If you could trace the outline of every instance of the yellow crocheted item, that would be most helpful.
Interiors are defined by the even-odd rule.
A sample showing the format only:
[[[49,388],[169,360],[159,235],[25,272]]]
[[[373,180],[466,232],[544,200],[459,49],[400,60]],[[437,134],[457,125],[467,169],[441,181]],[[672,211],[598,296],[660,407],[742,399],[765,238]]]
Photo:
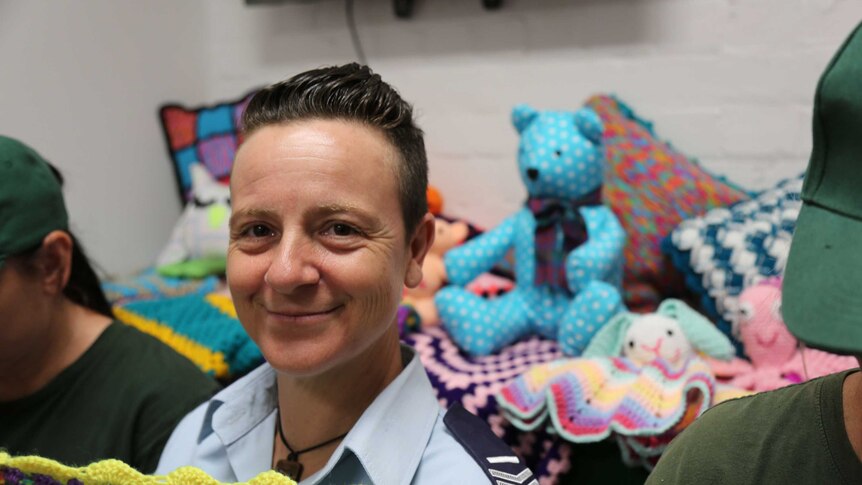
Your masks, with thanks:
[[[113,309],[117,319],[141,331],[154,336],[171,347],[175,350],[189,359],[206,372],[212,372],[218,378],[227,376],[229,372],[229,367],[222,352],[214,351],[182,335],[176,333],[168,326],[157,321],[146,318],[116,305]]]
[[[237,318],[235,307],[230,296],[228,295],[216,293],[211,293],[206,295],[205,300],[224,314],[233,318]]]
[[[46,458],[35,456],[13,457],[6,453],[0,451],[0,468],[7,467],[16,469],[28,475],[38,474],[47,476],[64,483],[75,478],[85,485],[216,485],[222,484],[197,467],[182,467],[166,475],[144,475],[121,461],[112,459],[100,461],[84,467],[76,468],[67,466]],[[271,470],[260,474],[244,483],[250,485],[296,485],[296,482],[277,472]],[[2,472],[0,474],[0,484],[5,483]]]

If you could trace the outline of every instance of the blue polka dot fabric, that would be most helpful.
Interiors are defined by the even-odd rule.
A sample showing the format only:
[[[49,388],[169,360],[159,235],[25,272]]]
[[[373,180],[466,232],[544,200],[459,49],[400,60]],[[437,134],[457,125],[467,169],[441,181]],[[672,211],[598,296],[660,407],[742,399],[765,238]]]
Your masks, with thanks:
[[[537,248],[537,218],[526,206],[489,231],[448,252],[444,258],[448,277],[452,285],[442,289],[435,298],[442,322],[460,348],[473,355],[488,355],[532,333],[557,340],[566,355],[579,355],[596,331],[623,307],[619,289],[622,276],[622,253],[625,237],[621,226],[609,208],[599,204],[577,206],[578,219],[582,221],[587,234],[586,241],[560,257],[565,285],[548,284],[536,276],[543,263],[536,261],[542,250]],[[512,122],[521,136],[518,159],[518,170],[531,198],[559,201],[560,212],[565,204],[585,197],[602,187],[604,155],[600,142],[602,130],[601,122],[595,112],[587,107],[576,112],[554,111],[538,111],[524,104],[513,109]],[[502,261],[510,250],[514,250],[516,286],[501,298],[485,299],[467,291],[464,287],[477,276]],[[550,245],[558,254],[564,237],[558,230],[556,242],[551,236]]]

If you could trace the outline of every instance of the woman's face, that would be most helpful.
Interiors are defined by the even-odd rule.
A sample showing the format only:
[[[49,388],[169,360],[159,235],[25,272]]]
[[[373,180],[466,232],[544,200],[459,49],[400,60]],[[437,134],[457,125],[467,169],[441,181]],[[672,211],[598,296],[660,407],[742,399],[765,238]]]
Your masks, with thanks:
[[[6,260],[0,268],[0,348],[4,349],[0,354],[1,361],[10,362],[6,359],[24,358],[34,348],[42,342],[50,324],[47,311],[49,307],[42,284],[37,272],[28,262],[20,257],[14,257]]]
[[[359,355],[377,345],[388,331],[397,342],[396,311],[404,284],[415,286],[421,277],[421,255],[414,254],[401,215],[396,174],[397,154],[383,133],[353,121],[313,120],[261,128],[248,137],[238,152],[231,182],[233,212],[227,270],[228,282],[241,323],[272,366],[280,372],[294,376],[313,376],[350,363]]]

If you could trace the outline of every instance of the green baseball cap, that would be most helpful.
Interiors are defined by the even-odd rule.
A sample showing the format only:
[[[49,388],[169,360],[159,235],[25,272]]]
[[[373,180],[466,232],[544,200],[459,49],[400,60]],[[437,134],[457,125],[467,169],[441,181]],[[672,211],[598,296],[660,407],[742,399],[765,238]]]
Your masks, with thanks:
[[[62,194],[61,186],[47,163],[36,151],[17,140],[0,135],[0,267],[5,262],[6,258],[39,246],[46,235],[55,230],[68,230],[68,218]]]
[[[797,222],[783,281],[782,312],[787,327],[800,340],[812,347],[837,353],[862,355],[862,31],[859,24],[828,65],[819,82],[814,103],[813,128],[813,148],[802,191],[803,204]]]

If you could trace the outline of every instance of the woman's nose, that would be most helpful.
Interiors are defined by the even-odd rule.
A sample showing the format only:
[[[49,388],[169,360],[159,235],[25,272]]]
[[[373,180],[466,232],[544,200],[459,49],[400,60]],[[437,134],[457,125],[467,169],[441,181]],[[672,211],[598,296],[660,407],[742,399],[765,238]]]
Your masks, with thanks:
[[[316,249],[311,241],[288,237],[283,239],[278,247],[278,252],[264,276],[264,281],[278,293],[287,294],[294,292],[299,288],[318,284],[320,279],[319,258]]]

